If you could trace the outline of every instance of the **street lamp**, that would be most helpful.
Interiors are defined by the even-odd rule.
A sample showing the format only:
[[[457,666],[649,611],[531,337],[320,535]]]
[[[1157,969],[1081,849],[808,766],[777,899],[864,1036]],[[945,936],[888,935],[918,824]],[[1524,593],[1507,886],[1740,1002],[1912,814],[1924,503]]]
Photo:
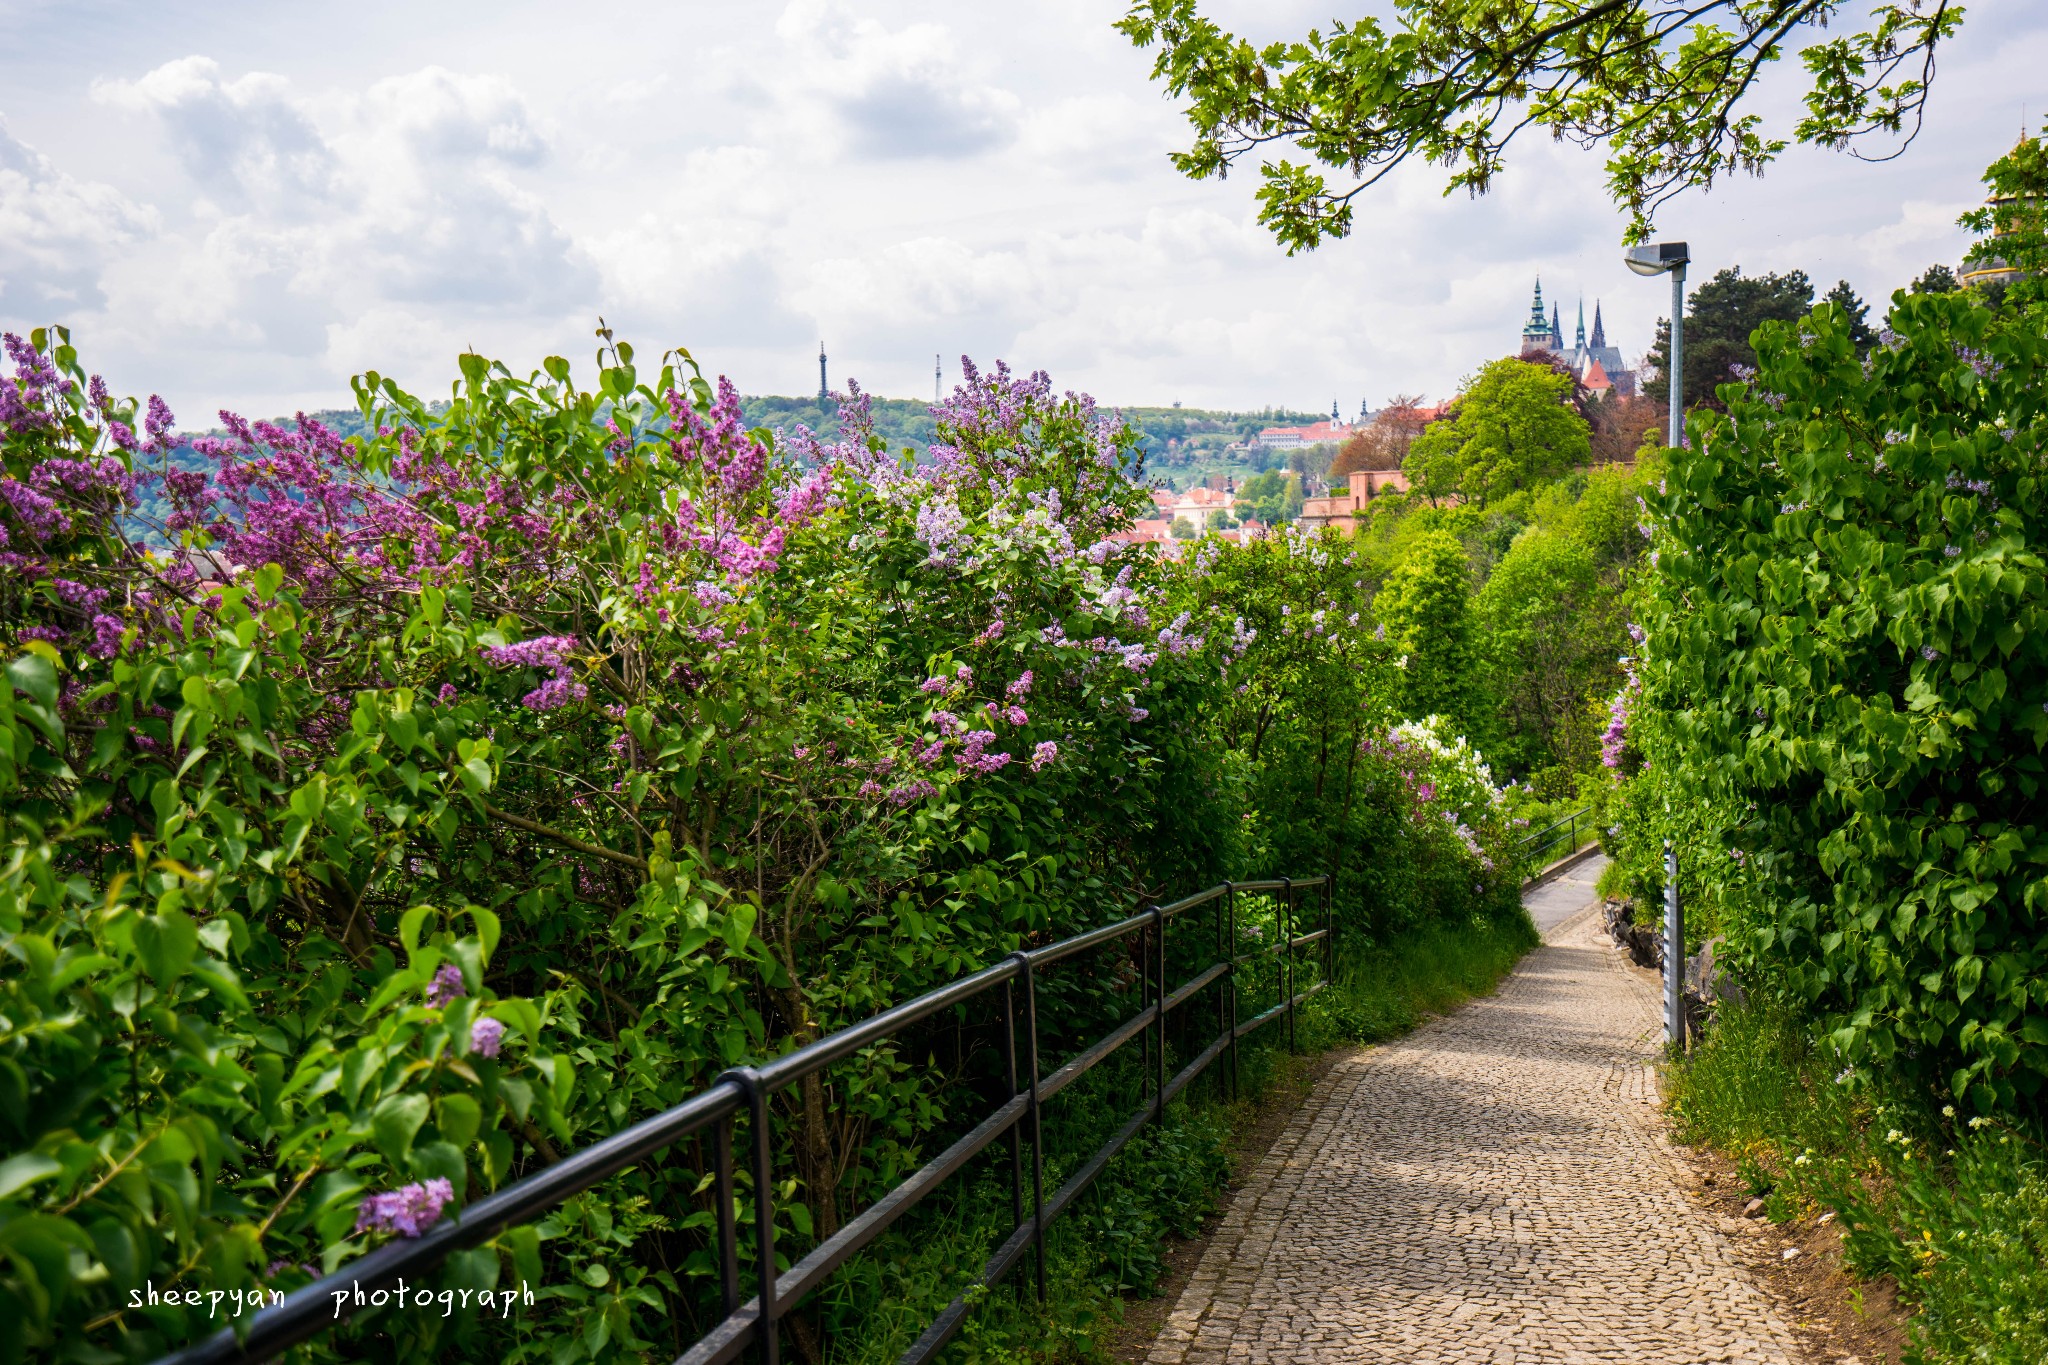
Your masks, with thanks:
[[[1642,276],[1671,274],[1673,295],[1667,375],[1669,394],[1669,446],[1679,447],[1683,432],[1682,379],[1682,332],[1685,295],[1684,288],[1686,268],[1689,263],[1689,248],[1685,242],[1668,242],[1630,248],[1623,259],[1630,270]]]

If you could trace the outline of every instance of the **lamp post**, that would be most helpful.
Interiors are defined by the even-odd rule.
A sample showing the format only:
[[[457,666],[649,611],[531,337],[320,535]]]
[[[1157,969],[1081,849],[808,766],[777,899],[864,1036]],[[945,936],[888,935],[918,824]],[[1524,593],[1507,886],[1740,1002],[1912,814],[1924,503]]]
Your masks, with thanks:
[[[1669,408],[1668,445],[1673,448],[1679,447],[1683,433],[1682,388],[1684,285],[1689,256],[1689,246],[1683,242],[1667,242],[1631,248],[1625,253],[1624,262],[1635,274],[1647,276],[1669,273],[1672,278],[1673,301],[1670,328],[1669,362],[1667,369]]]

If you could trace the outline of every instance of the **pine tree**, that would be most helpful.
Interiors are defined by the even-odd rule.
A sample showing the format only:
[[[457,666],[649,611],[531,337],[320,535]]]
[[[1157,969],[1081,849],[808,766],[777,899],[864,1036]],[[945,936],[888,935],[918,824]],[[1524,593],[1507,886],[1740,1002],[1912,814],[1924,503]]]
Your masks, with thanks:
[[[1846,280],[1841,280],[1823,296],[1823,301],[1841,306],[1848,318],[1851,338],[1860,354],[1866,353],[1875,342],[1875,334],[1867,323],[1868,305],[1864,303]]]
[[[1921,294],[1942,294],[1955,292],[1959,287],[1955,274],[1948,265],[1937,263],[1929,267],[1911,286],[1911,292]]]

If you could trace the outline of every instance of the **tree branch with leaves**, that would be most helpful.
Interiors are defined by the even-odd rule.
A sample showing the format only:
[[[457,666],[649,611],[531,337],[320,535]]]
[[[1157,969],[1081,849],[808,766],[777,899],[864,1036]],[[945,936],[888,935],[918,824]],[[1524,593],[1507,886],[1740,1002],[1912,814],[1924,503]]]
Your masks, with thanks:
[[[1658,209],[1688,188],[1704,189],[1736,171],[1759,175],[1793,141],[1889,160],[1917,135],[1935,72],[1936,49],[1956,31],[1964,11],[1949,0],[1885,0],[1873,5],[1861,30],[1808,42],[1840,14],[1840,0],[1399,0],[1391,23],[1368,17],[1258,47],[1202,15],[1199,0],[1137,0],[1117,27],[1139,47],[1158,50],[1152,75],[1176,98],[1187,97],[1196,141],[1172,163],[1191,179],[1222,178],[1248,155],[1260,159],[1259,219],[1292,254],[1350,233],[1357,197],[1413,158],[1447,169],[1446,189],[1484,194],[1505,165],[1509,144],[1532,126],[1583,147],[1606,146],[1608,191],[1630,214],[1627,241],[1646,240]],[[1787,132],[1772,132],[1753,105],[1760,77],[1790,52],[1806,70],[1804,113]],[[1276,145],[1307,153],[1309,164],[1267,156]],[[1335,188],[1320,165],[1352,183]]]

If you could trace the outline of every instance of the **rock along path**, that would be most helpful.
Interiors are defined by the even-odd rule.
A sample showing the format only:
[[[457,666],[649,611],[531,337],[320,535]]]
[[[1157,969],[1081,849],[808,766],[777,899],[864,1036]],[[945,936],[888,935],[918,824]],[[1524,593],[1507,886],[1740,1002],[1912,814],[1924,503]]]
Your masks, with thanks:
[[[1651,1065],[1662,1039],[1657,997],[1601,941],[1590,870],[1525,898],[1547,936],[1497,991],[1394,1042],[1338,1061],[1234,1200],[1147,1359],[1157,1365],[1212,1365],[1219,1362],[1565,1363],[1797,1362],[1803,1358],[1784,1322],[1704,1215],[1687,1206],[1662,1135]]]

